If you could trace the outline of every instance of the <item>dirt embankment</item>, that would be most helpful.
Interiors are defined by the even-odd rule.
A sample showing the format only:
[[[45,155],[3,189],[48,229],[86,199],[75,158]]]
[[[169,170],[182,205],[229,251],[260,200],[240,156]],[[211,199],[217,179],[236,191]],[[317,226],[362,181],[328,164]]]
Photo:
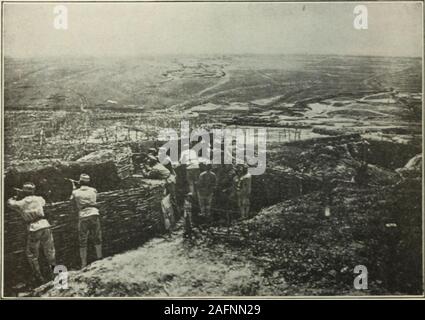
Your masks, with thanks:
[[[362,163],[361,140],[357,138],[328,141],[311,145],[287,145],[281,155],[278,151],[271,153],[270,162],[274,169],[304,181],[304,187],[308,187],[308,181],[317,182],[313,189],[295,193],[290,199],[264,208],[254,217],[246,221],[236,221],[230,226],[219,225],[207,229],[192,241],[183,241],[181,228],[167,238],[154,239],[141,247],[94,263],[84,270],[69,273],[69,290],[57,290],[49,283],[32,294],[40,296],[165,296],[268,295],[313,295],[420,294],[422,286],[421,217],[421,162],[413,168],[405,168],[410,174],[402,176],[394,170],[370,164],[363,178],[366,183],[358,184],[355,177]],[[358,265],[365,265],[370,273],[368,290],[360,291],[353,289],[354,269]],[[330,214],[325,215],[325,206],[330,207]]]
[[[69,272],[69,290],[55,289],[51,283],[36,290],[33,295],[40,296],[194,296],[312,295],[419,294],[421,289],[421,253],[420,206],[412,207],[420,199],[406,190],[415,191],[420,187],[420,183],[414,186],[406,184],[400,189],[390,187],[380,190],[374,188],[356,189],[341,188],[335,191],[330,217],[324,216],[323,194],[318,192],[283,202],[263,210],[255,217],[247,221],[234,224],[229,230],[225,227],[211,228],[193,241],[183,241],[181,231],[177,231],[168,238],[154,239],[138,249],[126,252],[94,263],[82,271]],[[354,289],[353,282],[355,275],[352,271],[357,264],[368,267],[369,277],[368,290],[360,291]],[[387,202],[392,197],[393,201]]]
[[[421,240],[421,181],[406,181],[397,186],[357,188],[338,187],[334,189],[330,206],[330,216],[325,216],[325,206],[328,196],[322,192],[317,192],[284,202],[263,210],[254,218],[236,226],[228,242],[232,247],[244,244],[245,250],[250,251],[256,257],[265,274],[274,279],[283,278],[290,285],[284,294],[296,291],[301,287],[308,288],[303,294],[421,294],[422,288]],[[359,292],[353,289],[354,271],[355,265],[365,265],[369,270],[369,286],[367,291]]]

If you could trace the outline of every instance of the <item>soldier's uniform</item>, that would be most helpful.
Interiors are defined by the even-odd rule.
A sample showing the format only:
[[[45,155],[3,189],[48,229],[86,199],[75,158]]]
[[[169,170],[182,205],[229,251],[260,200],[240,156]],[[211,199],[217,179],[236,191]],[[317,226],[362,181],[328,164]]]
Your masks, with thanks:
[[[54,241],[51,230],[51,226],[45,217],[43,208],[46,203],[42,197],[33,195],[35,188],[34,184],[30,183],[25,183],[23,187],[23,192],[28,193],[23,199],[19,200],[12,198],[8,200],[8,204],[11,208],[20,213],[21,216],[27,224],[28,233],[26,247],[26,254],[34,275],[38,281],[44,282],[44,279],[41,273],[38,260],[40,245],[42,248],[45,256],[53,271],[54,266],[56,265]]]
[[[102,259],[102,237],[99,211],[96,205],[97,195],[97,191],[93,188],[83,184],[80,188],[74,190],[71,196],[71,200],[74,201],[79,213],[79,224],[78,222],[80,253],[82,269],[87,265],[87,246],[89,234],[92,235],[96,251],[97,258]],[[90,177],[83,173],[80,177],[80,182],[82,181],[87,183],[90,181]]]
[[[209,219],[211,218],[211,210],[212,200],[215,189],[217,185],[217,179],[215,174],[211,170],[211,166],[209,163],[206,167],[207,171],[201,173],[198,182],[198,198],[202,217]]]
[[[194,194],[195,196],[195,190],[196,184],[200,174],[198,155],[197,154],[194,150],[190,149],[186,150],[184,150],[181,154],[180,163],[186,166],[186,177],[190,193]]]
[[[247,173],[247,166],[243,164],[240,168],[244,175],[235,177],[236,185],[236,190],[237,202],[241,215],[241,219],[245,219],[249,217],[250,204],[250,200],[252,180],[251,174]]]

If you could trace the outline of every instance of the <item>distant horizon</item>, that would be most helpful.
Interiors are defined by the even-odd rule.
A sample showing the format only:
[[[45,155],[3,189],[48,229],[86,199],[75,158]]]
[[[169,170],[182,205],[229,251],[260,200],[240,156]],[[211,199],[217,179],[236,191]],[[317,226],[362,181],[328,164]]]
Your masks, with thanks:
[[[3,49],[5,56],[16,57],[88,56],[95,57],[110,56],[173,55],[325,55],[346,56],[421,57],[423,53],[423,29],[422,4],[418,2],[327,3],[243,2],[220,3],[208,2],[157,2],[115,3],[60,3],[67,8],[67,30],[54,28],[56,15],[54,9],[59,3],[7,3],[3,5]],[[368,29],[357,30],[353,25],[355,17],[354,8],[359,4],[366,5],[368,14]]]
[[[162,57],[173,56],[180,57],[188,56],[186,57],[207,56],[276,56],[330,56],[341,57],[386,58],[395,58],[418,59],[423,59],[425,55],[417,56],[400,56],[386,55],[350,54],[336,54],[314,53],[138,53],[140,54],[100,55],[70,55],[62,54],[64,55],[24,56],[16,56],[18,57],[3,55],[3,59],[12,59],[29,60],[33,59],[56,58],[69,58],[73,59],[84,58],[126,58],[149,57],[156,57],[154,56]]]

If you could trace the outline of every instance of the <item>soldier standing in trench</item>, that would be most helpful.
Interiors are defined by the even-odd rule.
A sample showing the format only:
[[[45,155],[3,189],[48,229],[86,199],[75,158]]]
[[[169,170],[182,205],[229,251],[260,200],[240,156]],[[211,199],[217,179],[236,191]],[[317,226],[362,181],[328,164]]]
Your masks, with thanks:
[[[95,248],[97,260],[102,258],[102,242],[101,227],[99,213],[96,202],[97,196],[97,190],[89,186],[90,182],[90,177],[86,174],[81,174],[79,182],[80,188],[77,189],[73,180],[71,180],[73,187],[73,191],[70,199],[74,204],[78,211],[79,217],[78,227],[79,233],[80,257],[81,259],[81,268],[84,268],[87,264],[87,246],[89,234],[92,234]]]
[[[199,163],[198,155],[195,150],[192,149],[196,143],[192,142],[192,148],[182,151],[180,159],[180,163],[186,167],[186,176],[189,192],[195,197],[196,184],[200,174]]]
[[[217,186],[217,179],[215,173],[212,172],[212,167],[211,163],[205,163],[205,171],[200,174],[198,181],[198,198],[200,210],[200,214],[205,223],[211,221],[211,208],[213,196],[215,190]]]
[[[12,209],[20,213],[23,219],[27,224],[28,236],[26,246],[26,254],[36,280],[37,284],[45,283],[41,272],[38,259],[39,255],[39,249],[41,244],[45,256],[51,268],[52,276],[56,263],[54,242],[51,230],[51,226],[45,217],[43,208],[46,203],[42,197],[34,195],[35,186],[32,182],[28,182],[23,185],[20,196],[23,197],[19,200],[17,200],[18,195],[9,199],[8,204]]]
[[[241,216],[242,219],[246,219],[249,218],[250,204],[251,186],[252,182],[252,178],[248,171],[248,166],[244,164],[239,166],[237,173],[235,188],[236,188],[237,201]]]

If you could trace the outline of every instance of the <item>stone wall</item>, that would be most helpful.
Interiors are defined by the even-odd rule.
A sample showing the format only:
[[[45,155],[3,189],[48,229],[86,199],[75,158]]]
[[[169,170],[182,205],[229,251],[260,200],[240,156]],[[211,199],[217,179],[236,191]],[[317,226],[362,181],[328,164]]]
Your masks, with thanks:
[[[163,224],[160,204],[163,188],[163,182],[155,180],[145,180],[145,185],[140,188],[99,193],[98,200],[100,207],[103,238],[104,257],[136,248],[155,235],[161,233]],[[13,294],[13,288],[20,284],[28,282],[31,274],[25,253],[26,237],[27,233],[25,225],[21,219],[19,214],[5,207],[4,220],[4,274],[6,294]],[[73,209],[70,200],[47,205],[45,209],[45,213],[52,227],[56,250],[57,264],[65,265],[70,270],[78,268],[80,263],[79,258],[78,233],[77,226],[78,219],[77,214]],[[47,272],[47,265],[41,250],[40,253],[40,260],[43,267],[43,272]],[[89,263],[94,257],[94,249],[89,244]]]

